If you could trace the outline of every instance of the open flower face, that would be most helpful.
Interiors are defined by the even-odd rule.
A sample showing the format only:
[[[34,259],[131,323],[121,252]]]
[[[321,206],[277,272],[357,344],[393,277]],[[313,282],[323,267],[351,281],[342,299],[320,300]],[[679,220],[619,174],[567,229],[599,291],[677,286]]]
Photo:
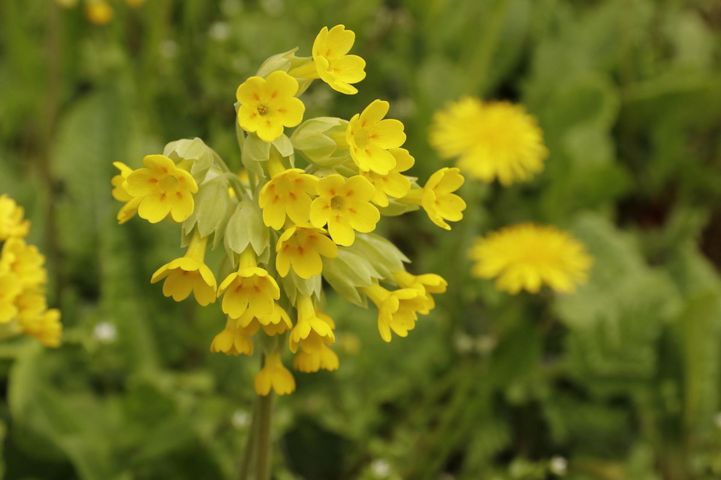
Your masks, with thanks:
[[[263,220],[266,225],[278,230],[284,226],[287,217],[297,225],[308,225],[311,200],[311,196],[315,194],[318,181],[316,176],[305,173],[302,169],[292,168],[283,171],[275,176],[262,187],[259,197],[259,204],[263,211]]]
[[[380,218],[380,214],[377,208],[370,203],[375,193],[373,185],[366,179],[358,174],[348,179],[338,174],[333,174],[321,179],[318,188],[319,196],[311,203],[311,223],[318,228],[323,228],[327,223],[329,235],[337,245],[351,246],[355,240],[355,231],[364,233],[373,231]]]
[[[223,296],[222,311],[235,320],[246,313],[253,317],[264,317],[272,314],[275,306],[275,302],[280,296],[280,290],[274,278],[264,269],[257,267],[241,267],[238,271],[230,274],[221,284],[218,293]]]
[[[140,217],[147,220],[151,223],[158,223],[169,215],[174,221],[179,223],[184,221],[192,214],[194,207],[193,194],[197,193],[198,186],[195,180],[187,170],[179,167],[168,157],[164,155],[149,155],[144,158],[144,168],[140,168],[129,174],[126,181],[127,185],[127,193],[138,199],[137,210]]]
[[[346,132],[346,139],[353,160],[361,171],[372,171],[385,176],[396,167],[396,160],[394,156],[389,150],[401,147],[406,139],[403,124],[398,120],[384,118],[388,112],[390,107],[389,101],[375,100],[359,114],[354,115],[349,122]]]
[[[346,94],[355,94],[359,91],[352,85],[361,81],[365,78],[366,74],[364,70],[366,63],[360,56],[348,54],[355,41],[355,32],[345,29],[344,25],[337,25],[330,29],[323,27],[315,39],[312,50],[313,60],[319,77],[336,91]]]
[[[422,196],[422,206],[427,213],[432,222],[443,229],[450,230],[451,228],[447,221],[457,222],[462,219],[466,204],[464,200],[459,196],[453,193],[460,188],[465,181],[458,168],[442,168],[433,174],[429,179],[423,189]]]
[[[257,134],[260,139],[266,142],[272,142],[282,135],[284,128],[297,126],[302,120],[305,109],[303,102],[295,97],[299,87],[297,80],[283,71],[275,71],[266,78],[255,76],[249,78],[237,88],[236,99],[240,103],[237,113],[238,125],[245,131]]]
[[[279,238],[276,248],[277,255],[276,260],[276,268],[279,274],[283,277],[287,276],[291,268],[300,278],[307,279],[321,273],[323,266],[321,256],[333,258],[337,255],[337,245],[327,237],[324,230],[315,228],[289,227]]]

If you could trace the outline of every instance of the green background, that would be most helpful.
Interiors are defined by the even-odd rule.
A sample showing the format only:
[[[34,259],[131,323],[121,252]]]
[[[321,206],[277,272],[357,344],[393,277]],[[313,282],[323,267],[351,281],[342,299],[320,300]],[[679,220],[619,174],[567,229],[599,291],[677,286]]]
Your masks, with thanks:
[[[715,0],[427,0],[263,0],[149,0],[136,11],[117,0],[114,19],[103,28],[88,23],[81,7],[62,11],[49,0],[0,0],[0,191],[21,201],[33,223],[31,238],[48,255],[51,303],[62,309],[66,335],[61,349],[46,351],[29,339],[0,344],[0,467],[8,479],[235,479],[254,397],[251,383],[259,361],[208,353],[209,342],[224,324],[219,309],[172,302],[148,281],[155,268],[179,254],[177,226],[134,221],[119,227],[114,218],[119,205],[110,197],[111,162],[121,160],[137,168],[144,154],[158,152],[168,140],[200,136],[234,168],[241,167],[234,132],[234,90],[269,55],[299,46],[306,55],[319,28],[342,23],[357,33],[356,51],[369,62],[357,96],[342,96],[317,83],[306,96],[307,115],[351,116],[376,97],[391,100],[393,116],[404,121],[416,163],[413,173],[423,179],[445,164],[426,142],[433,111],[465,94],[522,102],[540,121],[550,153],[544,172],[530,183],[506,188],[469,181],[461,192],[469,204],[465,220],[448,233],[434,227],[421,212],[383,221],[380,229],[413,259],[412,271],[444,274],[451,286],[431,316],[422,318],[410,336],[385,345],[378,337],[373,309],[365,311],[329,294],[328,310],[338,323],[339,372],[297,376],[297,392],[275,402],[273,465],[276,479],[635,479],[721,479],[721,85],[721,4]],[[529,220],[555,224],[574,233],[596,258],[589,282],[574,295],[510,296],[496,291],[492,282],[471,279],[467,249],[475,237],[498,227]]]

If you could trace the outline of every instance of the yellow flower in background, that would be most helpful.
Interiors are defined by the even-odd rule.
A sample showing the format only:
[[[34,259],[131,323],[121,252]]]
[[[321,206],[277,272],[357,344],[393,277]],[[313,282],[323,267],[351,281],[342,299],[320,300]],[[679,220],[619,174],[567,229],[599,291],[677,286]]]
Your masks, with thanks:
[[[12,237],[26,237],[30,226],[29,221],[24,219],[24,210],[13,199],[6,195],[0,195],[0,241],[6,240]]]
[[[137,169],[128,175],[126,181],[127,187],[126,192],[138,199],[137,212],[140,217],[147,220],[151,223],[158,223],[170,214],[173,220],[179,223],[184,221],[192,214],[194,207],[193,194],[198,193],[198,186],[192,175],[186,170],[178,166],[168,156],[156,154],[144,156],[144,168]]]
[[[258,325],[254,324],[244,327],[238,326],[235,320],[228,318],[224,329],[214,337],[211,343],[210,351],[216,353],[222,353],[233,356],[243,355],[250,356],[253,352],[253,343],[252,336],[258,331]]]
[[[318,186],[318,197],[314,199],[311,205],[310,218],[312,225],[318,228],[323,228],[327,223],[329,235],[337,245],[349,246],[355,242],[355,231],[366,233],[373,231],[380,218],[380,214],[377,208],[371,204],[371,200],[375,194],[375,188],[367,179],[359,175],[347,178],[337,174],[333,174],[321,179]]]
[[[504,186],[528,180],[541,171],[548,152],[544,144],[542,131],[534,117],[527,113],[523,107],[506,102],[483,102],[476,98],[465,98],[450,105],[435,115],[431,129],[430,140],[441,156],[448,158],[458,158],[457,165],[470,176],[489,183],[497,178]]]
[[[62,333],[62,325],[60,321],[61,316],[59,310],[55,309],[51,309],[46,311],[41,315],[32,319],[20,319],[20,325],[25,333],[38,339],[44,346],[54,348],[59,346]]]
[[[2,259],[0,259],[0,263],[4,264],[8,271],[14,275],[16,280],[22,288],[29,288],[43,285],[47,279],[47,274],[44,267],[44,257],[34,245],[28,245],[23,239],[17,238],[11,238],[4,243],[2,251]]]
[[[290,371],[286,369],[282,363],[281,357],[279,352],[275,352],[268,354],[265,358],[265,362],[260,372],[256,375],[254,385],[257,394],[264,396],[269,394],[271,389],[278,395],[286,395],[292,393],[295,389],[295,381]]]
[[[295,96],[299,88],[297,80],[283,71],[274,71],[265,78],[258,76],[250,77],[237,88],[236,97],[239,104],[237,115],[238,125],[245,131],[257,134],[260,139],[266,142],[272,142],[283,134],[284,127],[295,127],[301,123],[305,109],[303,102]]]
[[[375,194],[372,200],[378,206],[385,207],[389,205],[389,197],[398,199],[407,195],[411,187],[411,183],[409,179],[401,173],[411,168],[415,162],[414,158],[410,154],[408,150],[401,148],[394,148],[389,151],[396,160],[396,166],[390,170],[388,174],[382,175],[370,170],[365,172],[360,170],[360,174],[369,180],[375,186]]]
[[[36,288],[23,291],[16,297],[14,303],[17,309],[17,316],[22,320],[30,321],[42,315],[47,309],[47,304],[44,292],[40,289]]]
[[[453,193],[463,185],[464,179],[458,168],[442,168],[433,174],[422,189],[415,189],[403,198],[404,201],[420,205],[425,210],[431,221],[439,227],[448,230],[452,228],[446,221],[456,222],[464,218],[462,213],[466,207],[465,201],[459,196]]]
[[[55,3],[60,6],[64,8],[72,8],[76,6],[78,2],[78,0],[56,0]]]
[[[337,255],[337,245],[327,237],[323,229],[298,227],[293,226],[285,230],[278,240],[276,247],[276,268],[281,277],[287,276],[291,268],[300,278],[307,279],[321,273],[323,266],[321,256],[332,258]]]
[[[145,0],[126,0],[127,5],[131,7],[132,8],[137,8],[141,6],[145,3]]]
[[[5,272],[0,264],[0,324],[12,321],[18,313],[18,309],[16,305],[16,300],[22,289],[15,276],[5,269]]]
[[[107,24],[113,18],[113,9],[111,5],[104,0],[91,0],[86,3],[85,8],[86,16],[91,23],[101,26]]]
[[[406,288],[390,291],[377,284],[374,284],[363,289],[367,296],[376,306],[378,310],[378,328],[381,338],[386,342],[390,342],[392,338],[392,332],[401,337],[406,337],[409,331],[414,329],[418,314],[428,312],[425,296],[415,288]]]
[[[314,342],[332,343],[336,340],[333,332],[334,324],[331,318],[324,314],[317,312],[315,307],[311,298],[307,296],[300,296],[297,301],[296,306],[298,315],[296,324],[290,334],[289,339],[289,347],[291,351],[295,353],[299,344],[308,341],[309,345]]]
[[[123,224],[135,216],[142,197],[133,197],[128,191],[127,179],[133,170],[122,162],[113,162],[113,165],[119,170],[119,174],[115,175],[111,181],[113,187],[112,194],[113,198],[124,203],[116,217],[119,224]]]
[[[285,224],[287,216],[295,225],[308,225],[311,201],[316,192],[318,178],[297,168],[286,169],[282,166],[273,165],[280,162],[272,157],[269,161],[269,167],[272,171],[276,169],[273,176],[261,189],[259,197],[259,204],[263,212],[263,220],[266,225],[279,231]]]
[[[329,29],[324,26],[316,37],[312,49],[313,62],[318,76],[333,89],[344,94],[355,94],[359,91],[352,85],[361,81],[365,78],[366,74],[364,70],[366,65],[365,60],[359,56],[348,54],[355,42],[355,32],[345,29],[344,25],[337,25]]]
[[[238,270],[228,275],[218,288],[218,296],[223,296],[222,305],[223,312],[232,318],[236,319],[246,314],[255,317],[264,317],[272,314],[275,307],[275,301],[280,298],[280,289],[274,278],[264,269],[257,266],[255,256],[250,247],[243,252],[240,259]]]
[[[584,246],[570,235],[554,227],[530,224],[521,224],[502,229],[477,240],[471,251],[471,257],[476,262],[473,268],[473,274],[481,278],[495,278],[497,289],[515,294],[523,290],[536,294],[544,284],[556,291],[565,293],[574,291],[577,286],[585,281],[593,259],[587,254]]]
[[[401,147],[406,139],[403,123],[395,119],[384,119],[390,108],[389,102],[380,100],[374,100],[359,114],[355,114],[350,120],[346,132],[346,139],[353,160],[361,171],[372,171],[382,175],[388,175],[396,166],[396,158],[389,150]]]
[[[435,302],[432,295],[445,293],[448,284],[444,278],[436,274],[428,274],[414,275],[405,271],[395,273],[394,278],[400,287],[414,289],[418,291],[423,297],[424,302],[423,309],[420,313],[426,314],[435,307]]]
[[[167,297],[171,297],[178,302],[187,299],[192,292],[198,304],[205,306],[215,301],[216,297],[217,283],[213,273],[204,262],[205,253],[208,237],[201,238],[199,234],[194,234],[185,255],[172,261],[156,270],[151,277],[152,285],[164,279],[163,294]]]

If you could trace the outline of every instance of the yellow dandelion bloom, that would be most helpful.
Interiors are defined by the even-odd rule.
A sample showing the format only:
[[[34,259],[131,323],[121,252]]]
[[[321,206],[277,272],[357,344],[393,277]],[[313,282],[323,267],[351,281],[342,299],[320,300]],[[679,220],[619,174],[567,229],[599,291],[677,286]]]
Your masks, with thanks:
[[[25,334],[36,337],[44,346],[53,348],[59,346],[62,333],[62,325],[60,320],[61,316],[57,309],[51,309],[46,311],[42,314],[32,319],[20,319],[20,325]]]
[[[323,27],[316,37],[312,49],[313,63],[318,76],[333,89],[344,94],[355,94],[359,91],[352,85],[361,81],[365,78],[366,74],[364,70],[366,65],[365,60],[359,56],[348,54],[355,42],[355,32],[345,29],[344,25],[336,25],[330,29]]]
[[[392,338],[392,332],[401,337],[406,337],[409,331],[414,329],[419,313],[428,312],[425,296],[414,288],[406,288],[390,291],[377,284],[374,284],[363,289],[369,299],[375,304],[378,310],[378,328],[381,338],[386,342],[390,342]]]
[[[36,288],[31,288],[23,291],[16,297],[14,303],[17,309],[17,317],[23,320],[32,320],[42,315],[47,309],[47,304],[44,292],[40,289]]]
[[[126,190],[131,196],[139,198],[137,209],[138,215],[153,224],[162,221],[169,213],[175,222],[183,222],[192,214],[194,207],[193,194],[197,193],[198,186],[195,180],[188,171],[176,165],[169,157],[157,154],[144,156],[144,167],[136,170],[129,174],[126,180],[127,186]]]
[[[22,288],[18,282],[16,276],[8,271],[4,270],[0,267],[0,324],[12,321],[18,313],[18,308],[16,304],[16,298],[20,295]]]
[[[297,168],[285,169],[277,158],[272,155],[268,162],[272,177],[262,188],[259,195],[259,204],[263,212],[263,220],[266,225],[277,230],[283,228],[288,218],[297,225],[308,225],[310,208],[312,197],[316,192],[318,178]]]
[[[263,367],[260,372],[256,375],[254,384],[257,395],[267,396],[272,389],[277,395],[286,395],[292,393],[295,389],[295,381],[290,371],[286,369],[282,363],[280,352],[276,352],[266,355]]]
[[[258,325],[254,324],[244,327],[240,327],[235,320],[228,318],[224,329],[214,337],[211,343],[210,351],[216,353],[222,353],[233,356],[243,355],[250,356],[253,352],[253,343],[252,336],[258,331]]]
[[[208,237],[201,238],[197,232],[191,240],[185,255],[172,261],[156,270],[151,277],[151,283],[156,283],[164,279],[163,294],[167,297],[171,297],[178,302],[187,299],[192,292],[199,305],[206,306],[215,301],[216,297],[217,283],[213,273],[204,261],[205,253]]]
[[[502,229],[477,240],[471,251],[471,257],[476,262],[473,268],[473,274],[481,278],[496,278],[497,289],[515,294],[523,290],[536,294],[544,284],[556,291],[565,293],[574,291],[577,286],[585,281],[592,262],[583,245],[568,234],[552,226],[545,226],[530,224],[521,224]]]
[[[101,26],[109,23],[113,16],[113,8],[109,3],[103,0],[91,0],[86,3],[85,10],[86,16],[91,23]]]
[[[276,247],[276,269],[281,277],[286,277],[291,269],[301,278],[306,279],[321,274],[323,266],[321,256],[333,258],[337,255],[337,245],[326,236],[326,232],[322,229],[298,227],[293,226],[285,230],[278,240]]]
[[[543,164],[548,152],[544,144],[542,131],[536,121],[522,106],[504,102],[484,102],[475,98],[465,98],[450,105],[435,115],[430,137],[431,144],[436,148],[441,156],[448,158],[458,158],[457,165],[470,176],[490,183],[496,178],[504,185],[529,180],[543,169]]]
[[[128,191],[127,179],[133,170],[122,162],[114,162],[113,165],[119,170],[119,174],[115,175],[111,181],[113,187],[112,194],[113,198],[124,203],[117,215],[117,220],[119,224],[123,224],[135,216],[142,197],[133,197]]]
[[[44,257],[34,245],[28,245],[23,239],[17,238],[9,238],[3,246],[1,262],[9,272],[15,276],[16,281],[24,288],[30,288],[42,285],[47,281],[47,274],[44,267]]]
[[[236,97],[239,104],[237,115],[238,125],[245,131],[257,134],[260,139],[266,142],[271,142],[281,136],[285,127],[295,127],[301,123],[305,109],[303,102],[295,96],[299,88],[298,81],[283,71],[274,71],[265,78],[258,76],[250,77],[237,88]]]
[[[388,150],[395,159],[396,163],[395,167],[390,170],[388,174],[384,175],[379,174],[371,170],[365,172],[361,170],[360,174],[369,180],[375,187],[375,194],[372,200],[378,206],[385,207],[389,205],[389,197],[398,199],[407,195],[411,187],[410,179],[401,173],[411,168],[414,164],[415,160],[408,150],[401,148],[395,148]]]
[[[24,220],[24,209],[16,203],[13,199],[6,195],[0,195],[0,242],[12,237],[25,237],[29,229],[29,221]]]
[[[250,247],[241,254],[238,270],[228,275],[218,288],[218,296],[223,296],[222,307],[223,312],[232,318],[236,319],[247,313],[254,317],[263,317],[271,315],[275,307],[275,301],[280,298],[280,289],[274,278],[264,269],[257,266],[255,255]]]
[[[396,166],[396,158],[389,150],[401,147],[406,139],[403,123],[395,119],[384,119],[390,108],[389,102],[380,100],[374,100],[359,114],[355,114],[350,120],[346,132],[346,140],[353,160],[361,171],[373,171],[382,175],[388,175]]]
[[[354,244],[356,231],[366,233],[373,231],[380,218],[380,214],[377,208],[371,204],[371,200],[375,194],[375,188],[367,179],[359,175],[347,178],[337,174],[333,174],[321,179],[318,186],[318,197],[314,199],[311,205],[310,218],[312,225],[318,228],[323,228],[327,223],[329,235],[337,245],[348,246]]]
[[[424,304],[423,309],[418,312],[425,314],[429,313],[436,306],[432,294],[441,294],[445,292],[447,288],[447,281],[439,275],[435,274],[428,274],[414,275],[405,271],[401,271],[394,274],[394,279],[400,287],[405,288],[416,289],[423,298]]]

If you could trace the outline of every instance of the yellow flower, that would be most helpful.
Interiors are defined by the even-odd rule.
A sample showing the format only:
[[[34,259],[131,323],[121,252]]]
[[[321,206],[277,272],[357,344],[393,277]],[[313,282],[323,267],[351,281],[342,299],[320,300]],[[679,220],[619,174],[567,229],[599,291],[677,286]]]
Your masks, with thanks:
[[[60,321],[60,312],[56,309],[51,309],[46,311],[41,315],[31,320],[27,319],[20,319],[20,325],[25,333],[37,338],[41,343],[47,347],[55,347],[59,346],[62,332],[62,325]]]
[[[128,193],[134,197],[139,197],[138,210],[138,215],[153,224],[162,221],[169,213],[175,222],[183,222],[192,214],[194,207],[193,194],[198,191],[198,186],[195,180],[187,170],[179,167],[167,156],[157,154],[144,156],[144,167],[136,170],[129,174],[126,180]]]
[[[13,199],[6,195],[0,195],[0,241],[6,240],[12,237],[25,237],[29,229],[29,221],[23,219],[24,215],[24,210]]]
[[[253,317],[263,317],[271,315],[275,307],[275,301],[280,298],[280,290],[274,278],[264,269],[257,266],[256,259],[251,247],[249,247],[241,255],[237,272],[230,273],[221,284],[218,290],[218,296],[223,296],[222,307],[223,312],[232,318],[237,319],[246,313]]]
[[[280,305],[276,304],[271,314],[256,317],[247,310],[242,316],[235,320],[238,326],[243,328],[247,328],[254,325],[259,328],[262,328],[265,334],[269,336],[274,336],[282,334],[292,329],[293,325],[289,315]]]
[[[161,267],[152,275],[151,280],[153,284],[165,279],[163,286],[163,293],[166,297],[170,297],[179,302],[189,297],[192,291],[198,304],[205,306],[215,301],[217,284],[213,273],[204,262],[205,251],[208,238],[203,238],[196,232],[191,240],[190,244],[184,256],[176,259]]]
[[[281,136],[285,127],[296,127],[302,120],[305,108],[302,101],[295,97],[299,87],[297,80],[283,71],[274,71],[266,78],[255,76],[249,78],[237,88],[236,99],[240,104],[237,111],[237,117],[238,125],[245,131],[257,134],[260,139],[266,142],[271,142]]]
[[[277,158],[272,157],[268,162],[272,177],[261,189],[259,197],[259,204],[263,211],[263,220],[266,225],[279,231],[284,225],[287,217],[297,225],[307,225],[309,221],[310,204],[312,200],[311,196],[315,195],[318,182],[318,178],[297,168],[285,169]]]
[[[312,373],[321,370],[333,371],[339,369],[339,360],[337,354],[325,344],[321,344],[318,350],[305,351],[303,347],[305,342],[301,344],[301,349],[293,356],[293,368],[299,371],[307,373]]]
[[[105,25],[113,18],[113,9],[110,4],[103,0],[91,0],[86,4],[85,11],[86,15],[89,21],[96,25]]]
[[[450,226],[446,221],[459,222],[463,217],[462,213],[466,207],[465,201],[459,196],[453,193],[465,182],[458,168],[442,168],[433,174],[422,189],[411,190],[402,200],[422,206],[433,223],[446,230],[451,230]]]
[[[435,302],[431,294],[440,294],[445,292],[447,288],[447,282],[440,275],[434,274],[428,274],[414,275],[405,271],[401,271],[394,274],[394,279],[400,287],[405,288],[416,289],[423,298],[424,305],[422,310],[419,310],[420,313],[425,314],[429,313],[435,306]]]
[[[490,183],[496,178],[504,185],[528,180],[543,169],[543,164],[548,152],[544,144],[542,132],[534,117],[528,114],[522,106],[504,102],[483,102],[475,98],[465,98],[450,105],[435,115],[430,140],[441,156],[448,158],[458,157],[458,166],[470,176]]]
[[[378,329],[381,337],[385,342],[390,342],[392,338],[391,332],[401,337],[406,337],[409,331],[415,328],[418,313],[423,313],[428,311],[425,297],[416,288],[406,288],[390,291],[375,283],[363,290],[378,309]]]
[[[255,389],[257,394],[264,396],[269,394],[272,389],[277,395],[284,395],[292,393],[295,389],[295,381],[292,375],[283,365],[279,352],[274,352],[267,355],[262,370],[255,376]]]
[[[318,76],[332,88],[337,91],[344,94],[355,94],[359,91],[352,85],[361,81],[365,78],[366,74],[364,70],[366,63],[360,56],[348,54],[355,41],[355,32],[345,29],[344,25],[336,25],[330,29],[323,27],[316,37],[312,49],[313,62]]]
[[[377,208],[370,203],[375,193],[373,185],[364,177],[357,175],[347,179],[339,174],[333,174],[321,179],[318,186],[319,196],[313,200],[311,205],[310,218],[312,225],[318,228],[322,228],[327,224],[329,233],[334,242],[339,245],[348,246],[352,245],[355,239],[355,231],[365,233],[373,231],[380,218],[380,214]]]
[[[44,293],[39,289],[28,289],[21,292],[16,298],[14,302],[17,309],[17,316],[22,320],[32,320],[42,315],[47,309],[46,299]]]
[[[16,305],[16,299],[23,289],[18,282],[16,276],[6,270],[3,270],[0,265],[0,324],[9,322],[14,319],[18,313],[18,309]]]
[[[44,284],[47,279],[47,274],[44,267],[44,258],[35,245],[28,245],[23,239],[17,238],[10,238],[3,246],[1,263],[5,265],[9,272],[15,275],[16,281],[24,288],[29,288]]]
[[[536,294],[544,284],[559,292],[573,292],[577,286],[585,281],[592,261],[582,244],[566,233],[552,226],[545,226],[530,224],[521,224],[502,229],[477,240],[471,251],[471,256],[475,262],[472,273],[481,278],[496,278],[497,289],[515,294],[522,290]]]
[[[367,171],[371,170],[382,175],[387,175],[396,165],[396,157],[388,150],[401,147],[406,139],[403,124],[398,120],[384,118],[388,112],[390,107],[389,101],[375,100],[359,114],[355,114],[349,122],[346,132],[346,139],[353,160],[361,171]]]
[[[276,247],[276,268],[281,277],[287,276],[291,267],[298,276],[305,280],[321,273],[323,266],[321,256],[333,258],[337,255],[337,245],[327,237],[322,229],[298,227],[293,226],[285,230],[278,240]]]
[[[211,342],[210,351],[216,353],[224,353],[232,356],[245,355],[250,356],[253,352],[253,343],[252,336],[258,331],[258,325],[255,323],[245,327],[238,326],[235,320],[228,318],[224,330],[216,335]]]
[[[123,224],[135,216],[142,197],[133,197],[128,191],[127,178],[134,170],[121,162],[113,162],[113,165],[118,169],[120,173],[114,176],[111,182],[113,187],[112,194],[113,198],[124,203],[117,215],[118,224]]]
[[[141,6],[145,3],[145,0],[126,0],[126,3],[132,8],[137,8]]]
[[[319,343],[325,343],[327,344],[335,342],[335,337],[333,332],[334,324],[331,318],[324,314],[317,312],[311,298],[307,296],[299,296],[296,305],[298,315],[296,324],[289,336],[289,347],[292,352],[296,352],[299,344],[306,343],[306,350],[316,350],[320,348]]]
[[[382,175],[370,170],[365,172],[361,170],[360,174],[369,180],[375,186],[375,194],[372,200],[378,206],[385,207],[389,205],[389,201],[388,197],[397,198],[401,198],[409,193],[411,186],[410,180],[401,173],[411,168],[414,164],[415,160],[406,149],[400,148],[389,149],[396,161],[396,166],[390,170],[388,174]]]

